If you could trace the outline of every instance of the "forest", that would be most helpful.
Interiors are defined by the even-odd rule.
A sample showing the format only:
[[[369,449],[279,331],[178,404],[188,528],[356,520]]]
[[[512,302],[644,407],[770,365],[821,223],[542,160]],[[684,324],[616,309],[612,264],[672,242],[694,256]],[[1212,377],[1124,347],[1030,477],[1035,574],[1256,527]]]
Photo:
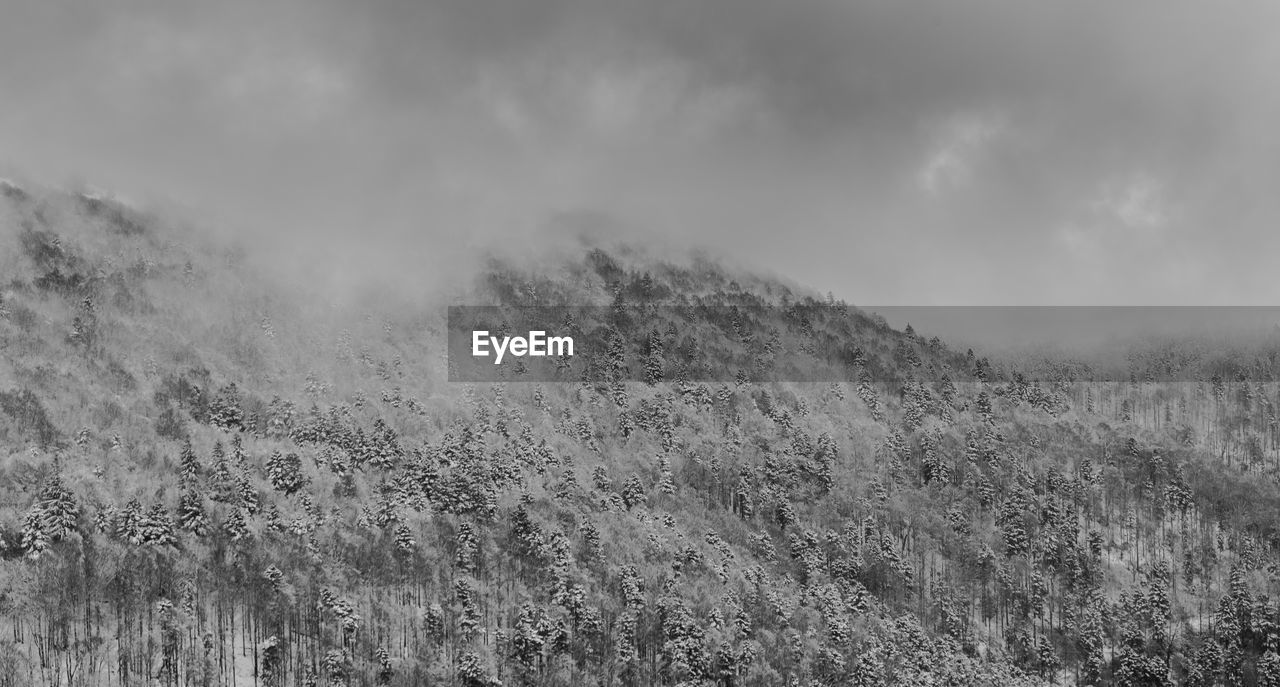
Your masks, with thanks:
[[[0,185],[0,686],[504,685],[1280,685],[1280,382],[1274,349],[1204,350],[1162,346],[1130,353],[1128,382],[1068,361],[1015,361],[952,348],[827,297],[725,267],[702,255],[658,260],[635,248],[587,243],[549,263],[489,260],[459,300],[507,307],[588,302],[612,316],[573,325],[618,342],[565,381],[446,382],[443,307],[411,307],[389,297],[332,308],[270,278],[243,248],[218,243],[112,200]],[[723,361],[724,369],[697,369],[700,359]]]

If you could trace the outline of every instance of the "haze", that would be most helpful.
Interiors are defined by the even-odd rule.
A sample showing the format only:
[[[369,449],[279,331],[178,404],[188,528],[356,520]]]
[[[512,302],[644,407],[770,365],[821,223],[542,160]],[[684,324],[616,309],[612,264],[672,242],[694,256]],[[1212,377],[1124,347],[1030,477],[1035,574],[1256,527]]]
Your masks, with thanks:
[[[1270,273],[1280,211],[1280,88],[1280,4],[1272,2],[933,1],[911,2],[756,1],[456,0],[425,2],[53,2],[0,2],[0,174],[54,184],[92,183],[144,203],[165,202],[299,258],[326,260],[332,278],[432,271],[469,246],[495,242],[532,242],[565,217],[592,217],[662,245],[699,245],[854,302],[909,305],[1180,304],[1275,304],[1280,287]]]

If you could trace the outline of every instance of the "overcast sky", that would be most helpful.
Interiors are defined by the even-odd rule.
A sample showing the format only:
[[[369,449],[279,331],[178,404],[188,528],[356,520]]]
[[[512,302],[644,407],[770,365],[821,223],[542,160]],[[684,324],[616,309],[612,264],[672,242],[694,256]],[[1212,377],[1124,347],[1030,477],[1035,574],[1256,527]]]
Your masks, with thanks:
[[[459,234],[526,237],[564,213],[605,218],[642,236],[680,236],[859,304],[1276,304],[1280,291],[1274,260],[1280,241],[1280,6],[1274,0],[1205,2],[1150,0],[836,2],[817,0],[465,0],[338,3],[318,0],[232,2],[0,1],[0,171],[58,185],[85,181],[137,199],[168,199],[205,216],[288,240],[343,247],[367,241],[366,251],[401,266],[460,243]]]

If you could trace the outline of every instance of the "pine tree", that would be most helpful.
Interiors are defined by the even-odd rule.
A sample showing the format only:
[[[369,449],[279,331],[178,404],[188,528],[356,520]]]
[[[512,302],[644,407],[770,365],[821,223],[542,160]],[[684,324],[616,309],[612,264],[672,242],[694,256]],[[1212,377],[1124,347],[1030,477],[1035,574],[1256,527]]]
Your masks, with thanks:
[[[618,621],[618,628],[614,642],[614,652],[616,659],[620,666],[620,673],[624,680],[632,681],[639,668],[640,656],[637,649],[637,615],[633,612],[626,612],[621,615]]]
[[[114,533],[117,538],[136,546],[143,542],[142,528],[143,516],[141,504],[137,499],[131,499],[117,515],[114,524]]]
[[[584,558],[591,564],[596,564],[601,563],[605,560],[604,551],[601,541],[599,530],[592,522],[586,520],[580,528],[583,534],[583,542],[584,546],[583,551]]]
[[[249,534],[249,528],[245,517],[244,512],[241,508],[232,508],[229,513],[227,520],[223,523],[222,528],[231,541],[237,541],[245,537]]]
[[[259,496],[257,491],[253,486],[247,474],[242,472],[236,479],[236,495],[240,506],[246,510],[248,514],[253,515],[257,514],[261,509]]]
[[[606,358],[606,378],[613,382],[620,381],[626,376],[625,343],[622,333],[615,328],[610,330]]]
[[[154,504],[143,517],[141,524],[141,532],[143,543],[156,546],[172,545],[176,543],[176,536],[173,521],[162,504]]]
[[[658,493],[665,495],[670,495],[676,493],[676,486],[670,466],[670,461],[664,454],[659,457],[659,480],[656,486]]]
[[[880,422],[883,418],[883,415],[878,397],[874,387],[872,386],[870,374],[864,369],[860,374],[858,383],[856,389],[857,394],[867,407],[873,419]]]
[[[995,425],[992,403],[990,397],[985,390],[978,394],[975,404],[976,411],[979,418],[986,423],[990,425]]]
[[[379,687],[387,687],[392,684],[394,672],[388,651],[384,647],[379,646],[374,654],[378,664],[378,670],[376,674],[376,685]]]
[[[908,387],[907,391],[902,401],[902,423],[904,432],[909,435],[920,427],[925,415],[925,410],[915,394],[911,392],[911,387]]]
[[[193,533],[198,537],[203,537],[207,535],[209,527],[209,520],[205,512],[202,497],[194,487],[189,486],[183,490],[180,500],[178,515],[178,526],[182,529]]]
[[[479,546],[479,542],[474,528],[468,523],[459,523],[455,537],[455,551],[454,562],[460,572],[471,573],[475,571]]]
[[[489,675],[479,655],[473,651],[469,651],[462,654],[458,662],[457,677],[462,687],[500,687],[501,683],[495,678]]]
[[[796,515],[793,507],[789,500],[784,498],[779,500],[775,512],[778,523],[785,528],[796,522]]]
[[[268,477],[274,489],[290,495],[301,489],[305,483],[305,479],[301,472],[301,458],[295,453],[282,454],[279,450],[275,450],[267,461]]]
[[[705,631],[692,615],[683,599],[668,597],[659,602],[663,636],[662,653],[664,661],[664,672],[668,679],[678,684],[683,683],[698,684],[705,679],[710,662],[705,641]]]
[[[935,430],[923,434],[920,439],[922,454],[922,466],[924,470],[924,481],[927,483],[931,482],[946,483],[951,480],[951,466],[949,461],[942,451],[941,446],[941,433]]]
[[[1257,683],[1259,687],[1280,687],[1280,654],[1278,654],[1275,647],[1270,647],[1266,651],[1257,661]]]
[[[76,529],[80,512],[80,508],[74,495],[56,475],[47,480],[40,493],[38,506],[50,541],[58,541],[67,537]]]
[[[186,439],[181,453],[180,466],[180,485],[186,487],[190,487],[198,484],[201,475],[202,467],[196,454],[189,438]]]
[[[994,505],[996,494],[995,486],[990,478],[985,474],[980,474],[976,490],[980,505],[985,508],[989,508]]]
[[[411,553],[416,549],[417,543],[414,539],[411,531],[407,524],[402,521],[398,521],[393,528],[393,533],[396,549],[403,553]]]
[[[219,389],[216,395],[209,401],[209,420],[212,425],[224,430],[237,430],[243,428],[244,416],[241,405],[241,397],[235,383],[231,383]]]
[[[613,481],[609,476],[607,471],[603,465],[597,465],[592,472],[592,482],[595,489],[604,492],[611,491],[613,487]]]
[[[662,381],[664,374],[664,366],[665,362],[663,356],[664,346],[662,338],[657,329],[652,329],[648,337],[644,362],[645,380],[648,384],[653,385]]]
[[[43,521],[42,513],[38,507],[34,507],[25,514],[22,528],[21,545],[23,551],[32,558],[38,557],[50,547],[51,539]]]
[[[633,472],[624,483],[621,490],[621,497],[623,502],[627,509],[631,509],[645,500],[645,492],[644,487],[638,476]]]
[[[219,503],[232,504],[237,502],[237,479],[232,473],[230,464],[226,459],[223,451],[221,441],[215,444],[213,455],[214,459],[210,476],[210,490],[209,495],[212,500]]]
[[[527,675],[533,673],[540,665],[543,655],[543,650],[554,629],[544,609],[531,603],[526,603],[521,606],[513,628],[512,647],[513,656]]]
[[[906,463],[910,455],[905,439],[899,429],[894,429],[886,436],[883,449],[889,462],[890,475],[896,479],[901,477],[906,471]]]
[[[71,332],[67,339],[74,345],[81,346],[87,351],[93,350],[98,340],[98,332],[99,326],[97,312],[91,297],[85,296],[81,302],[77,315],[73,317]]]

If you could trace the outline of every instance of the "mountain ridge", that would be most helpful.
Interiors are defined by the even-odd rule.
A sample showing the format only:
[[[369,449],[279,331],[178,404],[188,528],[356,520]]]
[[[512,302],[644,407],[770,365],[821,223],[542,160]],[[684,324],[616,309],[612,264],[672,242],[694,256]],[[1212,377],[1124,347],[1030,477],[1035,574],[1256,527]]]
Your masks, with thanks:
[[[1027,379],[784,283],[731,271],[696,253],[683,265],[588,244],[554,262],[490,261],[460,299],[511,306],[582,301],[646,309],[671,301],[770,304],[754,321],[696,321],[699,343],[741,353],[767,370],[777,354],[817,342],[828,327],[848,339],[848,382],[691,382],[660,364],[648,380],[466,385],[446,383],[442,316],[391,299],[324,306],[263,279],[244,252],[181,235],[158,218],[108,199],[5,187],[0,242],[0,434],[5,448],[0,473],[0,680],[1,684],[675,684],[972,684],[1257,682],[1279,675],[1276,546],[1276,390],[1230,379],[1185,388]],[[676,351],[686,337],[679,322],[633,321],[620,362],[643,366],[650,345]],[[832,320],[790,318],[796,303],[822,307]]]

